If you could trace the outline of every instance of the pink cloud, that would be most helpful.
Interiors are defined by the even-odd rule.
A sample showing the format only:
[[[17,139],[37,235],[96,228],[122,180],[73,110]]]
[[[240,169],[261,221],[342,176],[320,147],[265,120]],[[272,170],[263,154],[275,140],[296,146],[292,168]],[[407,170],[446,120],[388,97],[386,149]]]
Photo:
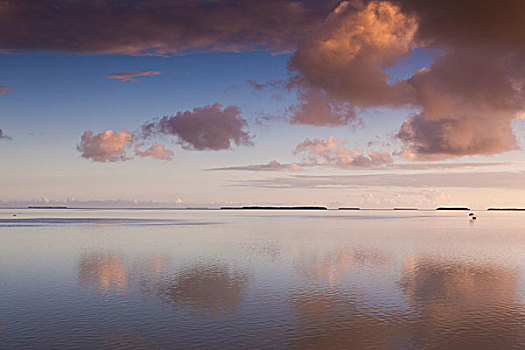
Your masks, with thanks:
[[[359,119],[352,115],[354,108],[393,107],[409,106],[420,110],[402,125],[397,135],[402,142],[403,150],[399,154],[411,160],[436,160],[469,155],[488,155],[517,149],[518,145],[512,129],[511,121],[525,112],[525,52],[521,49],[525,32],[520,15],[525,9],[525,4],[508,1],[495,2],[473,9],[470,1],[401,0],[397,1],[342,2],[328,17],[319,30],[307,35],[289,61],[289,69],[293,75],[288,86],[297,90],[299,104],[290,108],[292,123],[335,126]],[[409,79],[390,83],[386,69],[394,65],[398,60],[411,54],[416,47],[438,48],[442,53],[429,69],[422,69]],[[351,114],[333,114],[333,106],[342,106]]]
[[[259,164],[243,166],[237,166],[218,168],[208,169],[216,171],[221,170],[230,170],[251,171],[285,171],[296,172],[301,170],[302,166],[298,164],[294,163],[290,164],[283,164],[275,160],[273,160],[265,164]]]
[[[353,106],[367,107],[404,105],[412,101],[413,89],[405,82],[388,84],[389,75],[383,70],[393,65],[399,59],[408,55],[418,27],[415,17],[402,13],[398,6],[387,1],[355,2],[344,1],[331,13],[320,28],[300,43],[297,50],[289,61],[289,69],[298,75],[299,79],[292,80],[291,84],[303,89],[321,89],[332,99],[349,103]]]
[[[15,88],[15,86],[0,86],[0,95],[4,95],[5,94],[11,90]]]
[[[385,151],[369,151],[365,153],[357,149],[351,150],[344,147],[346,140],[337,141],[334,137],[329,137],[326,141],[318,139],[308,139],[297,145],[294,154],[302,156],[305,163],[311,166],[329,166],[339,168],[345,168],[362,167],[366,168],[382,166],[386,164],[392,164],[393,160],[390,153]]]
[[[295,172],[312,167],[324,167],[343,168],[347,169],[354,168],[383,168],[394,163],[390,153],[385,151],[369,151],[364,153],[359,150],[349,150],[343,146],[348,142],[345,140],[337,140],[333,137],[329,137],[326,141],[318,139],[308,139],[298,144],[293,152],[294,155],[302,156],[302,161],[288,164],[283,164],[275,160],[265,164],[258,164],[243,166],[237,166],[208,169],[211,170],[235,170],[258,171],[288,171]]]
[[[109,79],[113,79],[125,82],[134,82],[138,81],[134,78],[141,77],[159,75],[162,73],[155,71],[147,71],[141,72],[137,71],[133,71],[131,72],[126,72],[114,74],[107,75],[106,77]]]
[[[304,84],[299,84],[298,98],[299,104],[293,105],[287,110],[291,115],[290,124],[304,124],[318,126],[337,126],[351,124],[355,126],[361,124],[361,120],[357,118],[354,109],[347,103],[342,102],[329,98],[323,90],[308,87]]]
[[[173,160],[174,152],[166,148],[161,144],[153,142],[149,148],[142,150],[146,140],[153,139],[157,137],[164,138],[174,136],[183,149],[198,150],[224,150],[231,149],[233,145],[252,145],[252,137],[245,129],[247,122],[240,117],[240,109],[236,106],[231,106],[224,108],[219,104],[195,108],[191,111],[179,112],[174,116],[166,116],[157,121],[147,123],[141,126],[140,134],[135,136],[125,130],[118,132],[107,130],[95,136],[91,130],[85,131],[77,148],[84,158],[99,162],[111,162],[122,161],[130,159],[125,153],[136,141],[134,149],[136,155],[141,158],[150,157],[163,160]]]
[[[403,143],[403,150],[400,154],[412,160],[435,160],[467,155],[483,154],[488,155],[518,149],[518,145],[512,130],[511,122],[525,107],[525,91],[517,85],[525,84],[525,80],[519,80],[514,71],[520,64],[519,57],[505,56],[498,52],[491,53],[484,49],[459,49],[438,59],[430,69],[419,71],[409,82],[417,89],[417,99],[422,108],[421,112],[413,116],[401,126],[398,136]]]
[[[132,134],[124,130],[117,132],[110,130],[106,130],[96,135],[95,136],[91,130],[86,130],[81,138],[81,142],[77,148],[83,158],[91,160],[95,162],[109,162],[124,161],[129,159],[126,155],[126,149],[132,145],[133,139]]]
[[[252,138],[245,129],[247,125],[246,121],[240,117],[240,109],[236,106],[230,106],[223,109],[219,103],[214,104],[201,107],[196,107],[191,111],[179,112],[173,116],[166,116],[155,122],[146,123],[142,127],[142,133],[144,137],[165,136],[175,136],[179,141],[183,148],[187,149],[204,150],[222,150],[231,149],[232,145],[252,145]]]
[[[150,147],[143,151],[140,151],[140,145],[136,145],[134,150],[136,155],[142,158],[147,157],[151,157],[156,159],[165,160],[173,160],[174,152],[170,150],[164,148],[164,146],[154,142]]]

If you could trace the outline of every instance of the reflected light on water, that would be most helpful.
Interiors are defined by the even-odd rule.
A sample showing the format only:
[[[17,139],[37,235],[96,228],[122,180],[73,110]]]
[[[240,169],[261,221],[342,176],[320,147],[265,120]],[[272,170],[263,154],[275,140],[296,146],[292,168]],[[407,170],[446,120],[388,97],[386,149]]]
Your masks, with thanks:
[[[53,218],[40,227],[11,225],[0,230],[0,348],[15,349],[65,349],[78,348],[101,349],[172,349],[244,348],[276,349],[525,349],[525,237],[521,229],[525,226],[525,217],[510,217],[506,214],[487,214],[473,226],[462,216],[423,213],[407,217],[362,212],[354,218],[346,212],[343,218],[332,212],[306,216],[292,213],[266,215],[202,211],[198,212],[152,212],[158,220],[176,219],[196,225],[122,225],[110,220],[94,225],[67,223]],[[130,211],[130,220],[146,220],[136,214]]]
[[[420,340],[420,346],[442,348],[452,346],[459,349],[509,349],[518,348],[525,334],[525,320],[523,309],[516,297],[518,290],[518,274],[516,270],[490,265],[478,265],[432,259],[413,259],[406,264],[400,284],[404,293],[418,318],[415,336]]]
[[[173,275],[165,278],[158,283],[158,292],[159,296],[164,302],[178,306],[185,305],[205,311],[216,313],[221,312],[234,312],[238,307],[242,300],[244,290],[247,284],[248,278],[246,274],[241,272],[231,270],[228,266],[222,263],[213,263],[192,265],[184,268]]]
[[[116,293],[120,294],[125,293],[128,285],[128,275],[123,261],[123,257],[118,254],[109,252],[89,252],[81,254],[78,264],[78,274],[80,283],[83,289],[93,286],[107,293]]]

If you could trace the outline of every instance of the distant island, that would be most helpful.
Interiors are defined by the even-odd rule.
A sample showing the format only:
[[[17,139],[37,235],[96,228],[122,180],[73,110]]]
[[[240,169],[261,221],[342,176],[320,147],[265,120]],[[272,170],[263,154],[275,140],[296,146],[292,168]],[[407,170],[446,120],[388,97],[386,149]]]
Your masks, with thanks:
[[[466,207],[439,207],[435,209],[438,210],[447,211],[451,210],[455,211],[459,211],[464,210],[462,211],[467,211],[471,210],[470,208]]]
[[[408,210],[418,210],[418,208],[395,208],[392,210],[401,210],[399,211]]]
[[[488,208],[487,211],[525,211],[525,208]]]
[[[29,206],[26,208],[31,209],[66,209],[69,207],[65,206]]]
[[[337,209],[339,210],[362,210],[358,207],[341,207],[339,208]]]
[[[306,206],[284,207],[262,206],[245,206],[241,207],[222,207],[219,209],[224,210],[329,210],[325,207],[315,206]]]

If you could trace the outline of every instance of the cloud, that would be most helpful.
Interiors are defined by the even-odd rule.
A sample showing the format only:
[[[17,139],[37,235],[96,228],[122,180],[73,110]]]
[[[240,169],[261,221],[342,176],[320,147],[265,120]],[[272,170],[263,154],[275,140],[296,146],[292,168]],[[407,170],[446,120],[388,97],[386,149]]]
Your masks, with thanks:
[[[293,172],[300,171],[303,167],[300,165],[295,163],[289,164],[282,164],[275,160],[273,160],[268,163],[264,164],[251,165],[243,166],[236,166],[219,168],[207,169],[213,171],[228,170],[251,171],[289,171]]]
[[[357,126],[363,122],[356,117],[354,109],[347,103],[342,102],[329,98],[323,90],[317,89],[301,84],[298,93],[298,99],[299,103],[288,108],[288,112],[290,115],[290,124],[304,124],[318,126],[338,126],[350,124]]]
[[[450,187],[455,188],[459,187],[468,188],[491,188],[521,190],[525,187],[525,171],[495,171],[491,172],[476,172],[433,173],[399,174],[389,173],[362,175],[327,175],[323,176],[293,175],[283,178],[271,178],[255,180],[245,180],[235,182],[235,185],[240,186],[263,188],[321,188],[326,189],[382,187],[430,188],[445,188]]]
[[[495,167],[518,166],[525,165],[525,162],[456,162],[452,163],[438,162],[399,163],[391,162],[387,162],[377,167],[383,170],[410,170],[415,171],[450,170],[468,170]],[[236,166],[208,169],[216,171],[223,170],[256,171],[300,171],[310,167],[322,167],[324,166],[335,167],[335,164],[327,163],[319,163],[315,161],[285,164],[281,164],[275,160],[265,164],[255,164],[244,166]],[[346,167],[346,169],[356,169],[351,167]],[[380,154],[381,152],[376,152]]]
[[[77,148],[83,158],[91,160],[95,162],[109,162],[124,161],[129,159],[126,155],[126,149],[132,145],[133,139],[133,135],[126,130],[122,130],[118,132],[111,130],[106,130],[96,135],[89,129],[82,134],[81,141]]]
[[[263,83],[258,83],[257,81],[253,80],[248,80],[249,85],[254,89],[257,90],[262,90],[266,88],[275,88],[284,87],[287,83],[283,80],[276,80],[270,81]]]
[[[179,141],[183,148],[187,149],[204,150],[220,150],[231,149],[232,144],[239,145],[252,145],[252,138],[245,129],[247,124],[245,120],[239,117],[240,113],[240,109],[236,106],[230,106],[223,109],[219,103],[202,107],[196,107],[191,111],[179,112],[174,116],[165,116],[158,121],[147,123],[142,126],[142,137],[167,136],[175,136]]]
[[[388,84],[389,75],[383,70],[393,65],[399,59],[408,55],[417,29],[417,22],[414,17],[402,13],[399,7],[387,1],[373,1],[368,3],[343,1],[329,16],[319,29],[300,43],[298,48],[288,63],[290,71],[300,77],[290,81],[292,86],[296,86],[301,90],[321,89],[331,98],[359,107],[393,106],[403,105],[413,101],[413,88],[403,81],[393,84]]]
[[[4,95],[5,94],[11,90],[15,88],[15,86],[0,86],[0,95]]]
[[[290,108],[292,122],[323,126],[343,125],[358,119],[353,114],[354,108],[409,107],[420,110],[402,125],[397,135],[402,143],[402,150],[399,154],[411,160],[428,161],[471,155],[489,155],[517,149],[518,145],[512,129],[511,121],[525,112],[525,33],[520,15],[525,9],[525,4],[512,0],[498,2],[473,4],[471,0],[425,0],[419,1],[401,0],[397,1],[344,1],[330,14],[318,30],[306,36],[299,44],[297,50],[289,60],[288,67],[292,76],[287,86],[297,91],[299,104]],[[424,67],[408,79],[391,82],[386,69],[412,54],[415,48],[438,50],[441,54],[429,68]],[[344,106],[342,118],[333,112],[333,106]]]
[[[162,73],[155,71],[146,71],[142,72],[138,71],[133,71],[129,72],[126,72],[114,74],[110,74],[106,76],[109,79],[113,79],[125,82],[134,82],[138,81],[134,78],[139,77],[159,75]]]
[[[151,157],[156,159],[165,160],[173,160],[174,152],[170,150],[164,148],[164,146],[154,142],[150,147],[143,151],[140,151],[140,145],[136,145],[134,149],[136,155],[142,158],[147,157]]]
[[[252,145],[252,137],[245,129],[247,124],[245,120],[239,117],[240,109],[236,106],[230,106],[223,109],[221,105],[217,103],[201,107],[196,107],[191,111],[179,112],[174,116],[166,116],[157,121],[148,122],[142,125],[137,135],[132,134],[124,129],[117,133],[112,130],[106,130],[95,136],[91,130],[85,131],[77,148],[83,158],[98,162],[111,162],[130,160],[126,152],[133,144],[135,153],[140,158],[150,157],[163,160],[173,160],[174,152],[154,141],[148,149],[140,150],[148,140],[173,136],[177,139],[182,148],[192,150],[224,150],[231,149],[233,145]]]
[[[383,70],[393,65],[398,59],[408,55],[417,29],[416,19],[400,12],[399,6],[386,2],[372,2],[368,3],[343,1],[328,17],[319,30],[304,39],[299,45],[297,50],[288,62],[288,68],[292,74],[287,87],[297,91],[298,104],[291,106],[288,111],[291,115],[291,123],[319,126],[359,125],[363,122],[356,115],[354,107],[400,106],[413,102],[414,89],[404,81],[393,84],[388,84],[389,75]]]
[[[265,49],[276,51],[291,51],[303,36],[318,26],[333,6],[334,1],[319,2],[311,0],[298,1],[294,0],[243,0],[239,1],[199,0],[178,1],[164,0],[153,1],[147,0],[114,1],[110,0],[100,0],[94,3],[77,0],[61,2],[53,0],[42,0],[37,2],[15,1],[3,1],[0,6],[0,50],[17,51],[33,50],[95,54],[159,55],[192,51],[227,51],[234,52]]]
[[[523,49],[525,30],[523,26],[523,14],[525,10],[525,3],[518,0],[509,0],[474,2],[470,0],[399,0],[395,1],[401,6],[403,12],[412,14],[418,18],[419,29],[417,35],[417,40],[423,43],[444,47],[485,46],[491,46],[496,50],[508,48],[513,49]]]
[[[458,49],[453,52],[437,59],[430,69],[419,71],[409,82],[417,89],[417,99],[423,111],[414,115],[402,125],[397,135],[403,143],[403,151],[401,155],[414,160],[435,160],[467,155],[483,154],[488,155],[518,149],[518,145],[512,130],[511,121],[525,108],[525,80],[520,80],[519,84],[512,79],[517,75],[513,72],[519,64],[517,57],[501,56],[500,52],[491,53],[483,49]]]
[[[297,103],[288,107],[284,113],[271,116],[265,116],[262,121],[260,117],[256,122],[260,125],[263,121],[286,120],[292,124],[301,124],[317,126],[331,126],[352,125],[354,128],[362,125],[362,120],[357,117],[353,108],[348,103],[339,101],[329,97],[323,90],[314,88],[308,85],[306,81],[299,76],[295,76],[287,83],[282,80],[277,80],[260,83],[254,80],[248,80],[248,82],[254,90],[258,91],[270,88],[273,89],[281,89],[285,88],[289,90],[295,89],[297,93]]]
[[[366,192],[363,196],[363,206],[376,208],[395,207],[426,208],[436,207],[442,205],[447,205],[451,203],[451,198],[449,194],[441,190],[433,189],[423,189],[425,190],[413,191],[406,191],[395,192],[391,194],[378,191],[380,195],[375,195],[370,192]]]
[[[373,168],[382,167],[392,164],[393,160],[390,153],[383,151],[377,152],[369,150],[366,154],[358,150],[350,150],[345,148],[346,140],[337,140],[331,135],[326,141],[318,139],[307,139],[297,145],[292,154],[302,156],[302,161],[297,163],[283,164],[275,160],[265,164],[255,164],[244,166],[237,166],[207,169],[210,170],[229,170],[252,171],[287,171],[296,172],[311,167],[355,168]]]
[[[12,138],[5,134],[3,130],[1,128],[0,131],[0,140],[3,139],[7,140],[11,140]]]
[[[390,169],[413,170],[434,170],[457,169],[475,169],[491,167],[518,166],[525,165],[525,162],[455,162],[451,163],[439,162],[420,162],[416,163],[396,163],[390,164],[386,167]]]
[[[376,152],[369,150],[366,154],[359,150],[350,150],[343,147],[347,141],[343,140],[338,141],[332,136],[325,141],[318,139],[308,139],[297,145],[293,153],[302,156],[305,163],[311,166],[328,166],[340,168],[366,167],[366,168],[382,166],[393,162],[391,155],[385,151]]]
[[[0,200],[0,207],[14,207],[25,208],[29,205],[42,205],[65,206],[72,208],[155,208],[180,208],[182,204],[187,202],[181,199],[175,197],[168,201],[163,201],[156,199],[141,199],[137,198],[129,199],[122,199],[118,198],[110,199],[98,199],[94,198],[88,199],[78,199],[72,196],[68,196],[66,199],[50,198],[43,196],[41,198],[24,200]],[[208,203],[191,203],[191,206],[206,206]]]

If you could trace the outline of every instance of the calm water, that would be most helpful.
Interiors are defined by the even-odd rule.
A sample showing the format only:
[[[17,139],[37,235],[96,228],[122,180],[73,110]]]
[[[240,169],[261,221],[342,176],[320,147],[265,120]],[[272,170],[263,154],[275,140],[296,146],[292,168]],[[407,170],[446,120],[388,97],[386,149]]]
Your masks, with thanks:
[[[395,212],[391,211],[327,212],[104,210],[0,210],[0,348],[5,349],[230,349],[525,349],[525,213],[478,212],[478,220],[470,223],[466,212]]]

